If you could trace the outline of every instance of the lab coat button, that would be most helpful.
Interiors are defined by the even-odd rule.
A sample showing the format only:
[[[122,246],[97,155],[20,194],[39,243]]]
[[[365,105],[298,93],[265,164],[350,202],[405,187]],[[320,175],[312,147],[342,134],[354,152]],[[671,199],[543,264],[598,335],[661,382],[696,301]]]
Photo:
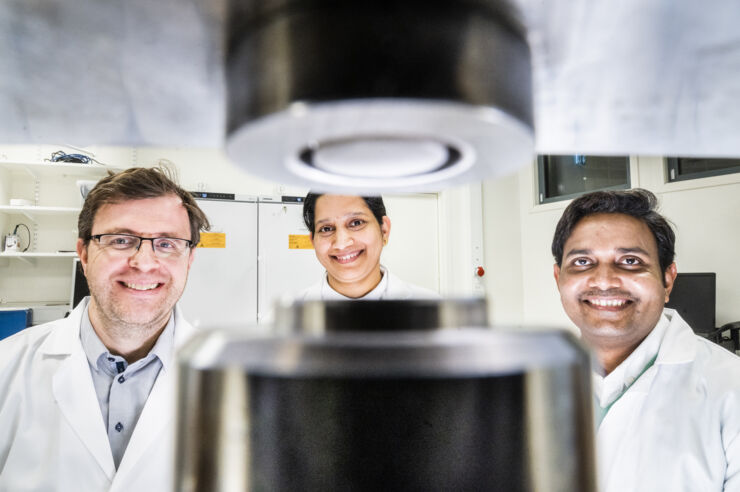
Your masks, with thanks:
[[[123,425],[119,422],[118,422],[115,427],[115,430],[119,432],[121,432],[123,429]]]
[[[119,383],[123,383],[125,381],[125,377],[123,376],[119,376],[118,381]]]

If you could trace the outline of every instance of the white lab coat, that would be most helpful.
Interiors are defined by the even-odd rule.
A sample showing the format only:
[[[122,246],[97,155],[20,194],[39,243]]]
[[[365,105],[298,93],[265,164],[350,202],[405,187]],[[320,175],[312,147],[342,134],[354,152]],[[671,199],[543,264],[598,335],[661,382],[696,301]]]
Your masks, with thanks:
[[[420,299],[439,299],[440,295],[434,291],[405,282],[396,276],[390,273],[387,268],[381,265],[381,270],[383,273],[383,277],[377,287],[360,299],[367,300],[374,300],[385,299],[389,300]],[[321,281],[306,289],[295,297],[299,300],[344,300],[349,299],[330,288],[327,276],[325,272]]]
[[[0,343],[0,491],[68,491],[72,492],[123,491],[127,492],[164,491],[172,489],[174,436],[174,366],[160,371],[117,471],[114,462],[87,360],[79,338],[81,316],[87,303],[87,298],[67,318],[26,329]],[[175,346],[181,344],[194,330],[175,309]]]
[[[389,300],[422,299],[440,299],[441,297],[437,292],[405,282],[388,272],[387,268],[381,265],[383,276],[380,283],[370,292],[359,300],[379,300],[384,299]],[[287,294],[283,297],[283,301],[318,301],[351,300],[332,289],[328,282],[327,274],[325,271],[321,281],[301,291]],[[259,318],[259,325],[266,326],[273,324],[275,320],[275,313],[273,308]]]
[[[664,309],[670,322],[661,342],[656,361],[624,394],[608,411],[597,432],[597,443],[600,486],[601,492],[648,491],[693,492],[740,491],[740,358],[709,341],[695,335],[687,323],[672,309]]]

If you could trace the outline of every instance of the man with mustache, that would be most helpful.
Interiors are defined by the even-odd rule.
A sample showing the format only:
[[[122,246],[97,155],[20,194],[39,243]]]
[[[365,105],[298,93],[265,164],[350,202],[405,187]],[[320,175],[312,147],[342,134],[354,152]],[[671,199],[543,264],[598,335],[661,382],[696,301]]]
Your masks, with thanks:
[[[597,424],[597,449],[600,490],[605,492],[638,491],[740,491],[740,357],[696,335],[675,310],[665,308],[677,273],[674,257],[675,234],[666,219],[656,212],[657,199],[650,191],[637,189],[625,191],[602,191],[581,196],[567,207],[556,228],[552,245],[555,260],[554,275],[565,311],[581,332],[583,340],[591,347],[602,369],[594,374],[595,409]]]

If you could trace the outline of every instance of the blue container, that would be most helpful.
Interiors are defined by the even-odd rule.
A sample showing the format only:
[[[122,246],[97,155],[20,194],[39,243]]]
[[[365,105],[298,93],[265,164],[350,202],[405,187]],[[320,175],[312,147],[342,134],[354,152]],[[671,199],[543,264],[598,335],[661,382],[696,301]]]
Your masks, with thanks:
[[[32,309],[18,309],[16,310],[4,310],[0,311],[0,340],[10,336],[32,325]]]

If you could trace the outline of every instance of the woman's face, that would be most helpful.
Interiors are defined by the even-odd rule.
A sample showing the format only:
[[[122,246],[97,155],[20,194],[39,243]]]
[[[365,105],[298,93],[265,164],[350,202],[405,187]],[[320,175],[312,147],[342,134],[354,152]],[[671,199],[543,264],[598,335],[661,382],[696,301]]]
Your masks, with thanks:
[[[317,258],[327,271],[331,288],[348,297],[361,297],[374,288],[381,280],[380,265],[380,256],[384,245],[387,241],[390,230],[390,219],[384,215],[382,227],[378,222],[362,197],[338,195],[323,195],[317,199],[315,207],[315,228],[312,239]]]

